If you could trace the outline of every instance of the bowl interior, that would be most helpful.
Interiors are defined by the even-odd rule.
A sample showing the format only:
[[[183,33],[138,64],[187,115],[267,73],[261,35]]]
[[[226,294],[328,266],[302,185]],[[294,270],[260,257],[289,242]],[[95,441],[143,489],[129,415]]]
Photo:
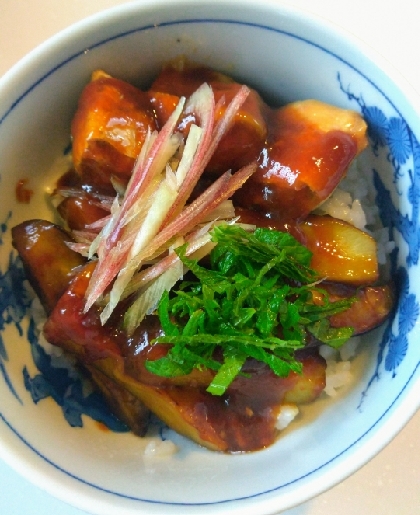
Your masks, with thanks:
[[[236,2],[221,2],[217,10],[211,2],[143,3],[110,11],[78,25],[54,38],[21,62],[0,84],[1,263],[0,268],[2,317],[0,323],[0,446],[3,456],[25,476],[65,500],[93,513],[197,513],[270,513],[293,506],[326,489],[353,472],[389,441],[419,405],[412,392],[419,383],[420,348],[414,343],[418,337],[415,325],[419,311],[417,270],[420,246],[418,228],[420,153],[420,121],[401,92],[378,66],[339,34],[300,13],[268,4],[243,4],[239,14]],[[145,442],[124,431],[92,392],[82,390],[79,379],[72,376],[62,364],[44,353],[37,337],[39,319],[29,309],[31,304],[20,263],[10,245],[10,227],[26,219],[53,217],[45,197],[56,172],[52,163],[69,148],[69,126],[80,92],[93,70],[98,68],[145,88],[163,63],[181,53],[218,69],[258,89],[272,105],[310,97],[360,111],[368,121],[371,146],[364,158],[364,166],[375,182],[380,217],[398,246],[388,258],[399,296],[397,311],[384,327],[364,337],[362,348],[355,361],[355,381],[343,394],[333,399],[323,399],[304,409],[302,417],[272,448],[258,453],[230,456],[210,453],[165,430],[179,446],[179,452],[169,458],[151,458],[144,455]],[[35,191],[29,206],[15,202],[16,180],[28,178],[28,186]],[[92,418],[98,413],[113,430],[104,431]]]

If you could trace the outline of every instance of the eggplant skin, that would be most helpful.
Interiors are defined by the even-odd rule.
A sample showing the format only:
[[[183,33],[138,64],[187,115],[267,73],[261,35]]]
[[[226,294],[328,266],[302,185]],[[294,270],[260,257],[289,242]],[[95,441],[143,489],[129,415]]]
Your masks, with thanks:
[[[85,367],[94,383],[102,393],[115,416],[125,423],[136,436],[145,436],[148,428],[150,416],[150,412],[141,400],[126,389],[111,379],[97,368],[93,366],[86,365]]]
[[[331,302],[353,297],[356,299],[351,306],[346,310],[331,316],[329,320],[332,327],[338,328],[348,326],[354,329],[354,335],[360,335],[369,332],[382,324],[389,316],[395,305],[395,285],[391,282],[381,285],[377,285],[367,286],[359,288],[349,285],[324,282],[319,286],[327,292]]]
[[[58,226],[45,220],[33,219],[22,223],[12,228],[12,243],[21,258],[28,280],[39,298],[47,314],[51,312],[58,300],[68,287],[70,281],[80,267],[86,263],[86,259],[69,248],[67,243],[73,241],[72,237],[64,230]]]

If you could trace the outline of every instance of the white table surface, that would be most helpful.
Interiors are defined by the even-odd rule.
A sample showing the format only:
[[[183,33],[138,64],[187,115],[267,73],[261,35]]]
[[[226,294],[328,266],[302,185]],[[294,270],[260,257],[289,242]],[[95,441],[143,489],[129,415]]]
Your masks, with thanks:
[[[420,515],[420,413],[418,413],[388,447],[362,469],[336,487],[305,504],[287,511],[282,515]],[[420,94],[420,9],[414,0],[401,0],[390,2],[378,0],[294,0],[293,5],[307,9],[351,32],[385,56]],[[0,76],[30,50],[50,36],[74,22],[101,10],[127,2],[123,0],[0,0]],[[52,498],[20,477],[0,460],[0,514],[5,515],[83,515],[83,512]]]

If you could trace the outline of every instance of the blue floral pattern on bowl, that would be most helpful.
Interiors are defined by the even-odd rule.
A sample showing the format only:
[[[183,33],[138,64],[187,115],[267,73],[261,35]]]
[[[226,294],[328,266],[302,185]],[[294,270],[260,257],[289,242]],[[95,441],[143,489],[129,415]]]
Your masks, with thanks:
[[[376,106],[366,105],[362,98],[355,95],[349,87],[345,88],[338,75],[341,90],[346,94],[349,99],[356,102],[368,125],[368,134],[374,154],[379,157],[380,152],[385,152],[387,161],[392,164],[394,172],[394,183],[406,173],[409,179],[408,200],[411,207],[411,213],[402,214],[393,202],[390,191],[385,185],[378,170],[373,170],[374,183],[377,193],[376,199],[382,224],[388,228],[390,239],[395,238],[397,230],[409,248],[405,263],[409,267],[418,264],[420,249],[419,214],[420,192],[420,144],[405,121],[399,116],[387,117],[383,111]],[[398,311],[387,322],[378,353],[376,373],[369,384],[376,378],[383,360],[385,370],[395,375],[398,368],[406,356],[408,348],[408,334],[414,327],[419,317],[420,307],[414,293],[410,292],[410,284],[406,267],[398,265],[399,252],[397,248],[391,255],[391,274],[395,282],[398,296]],[[397,331],[393,330],[394,320],[398,320]],[[403,192],[397,192],[400,197]]]

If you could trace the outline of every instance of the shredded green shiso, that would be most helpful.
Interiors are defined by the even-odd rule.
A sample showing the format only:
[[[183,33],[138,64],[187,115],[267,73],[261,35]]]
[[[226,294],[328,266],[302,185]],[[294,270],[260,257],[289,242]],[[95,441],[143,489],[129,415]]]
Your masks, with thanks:
[[[338,349],[354,333],[351,327],[332,328],[327,318],[350,307],[353,298],[330,303],[327,293],[317,286],[319,279],[315,271],[310,268],[311,252],[290,234],[266,228],[258,228],[251,233],[236,225],[219,225],[212,230],[212,240],[217,243],[210,255],[210,267],[205,267],[185,255],[186,244],[175,251],[194,279],[182,281],[177,289],[163,294],[158,306],[158,314],[165,335],[153,341],[170,345],[167,355],[157,360],[146,362],[147,370],[164,378],[189,374],[196,368],[201,369],[206,368],[216,372],[206,391],[214,395],[222,395],[241,370],[246,360],[252,358],[267,364],[276,375],[286,377],[291,371],[301,373],[302,365],[295,357],[295,351],[304,347],[309,333],[322,342]],[[322,295],[322,303],[313,303],[314,289]]]

